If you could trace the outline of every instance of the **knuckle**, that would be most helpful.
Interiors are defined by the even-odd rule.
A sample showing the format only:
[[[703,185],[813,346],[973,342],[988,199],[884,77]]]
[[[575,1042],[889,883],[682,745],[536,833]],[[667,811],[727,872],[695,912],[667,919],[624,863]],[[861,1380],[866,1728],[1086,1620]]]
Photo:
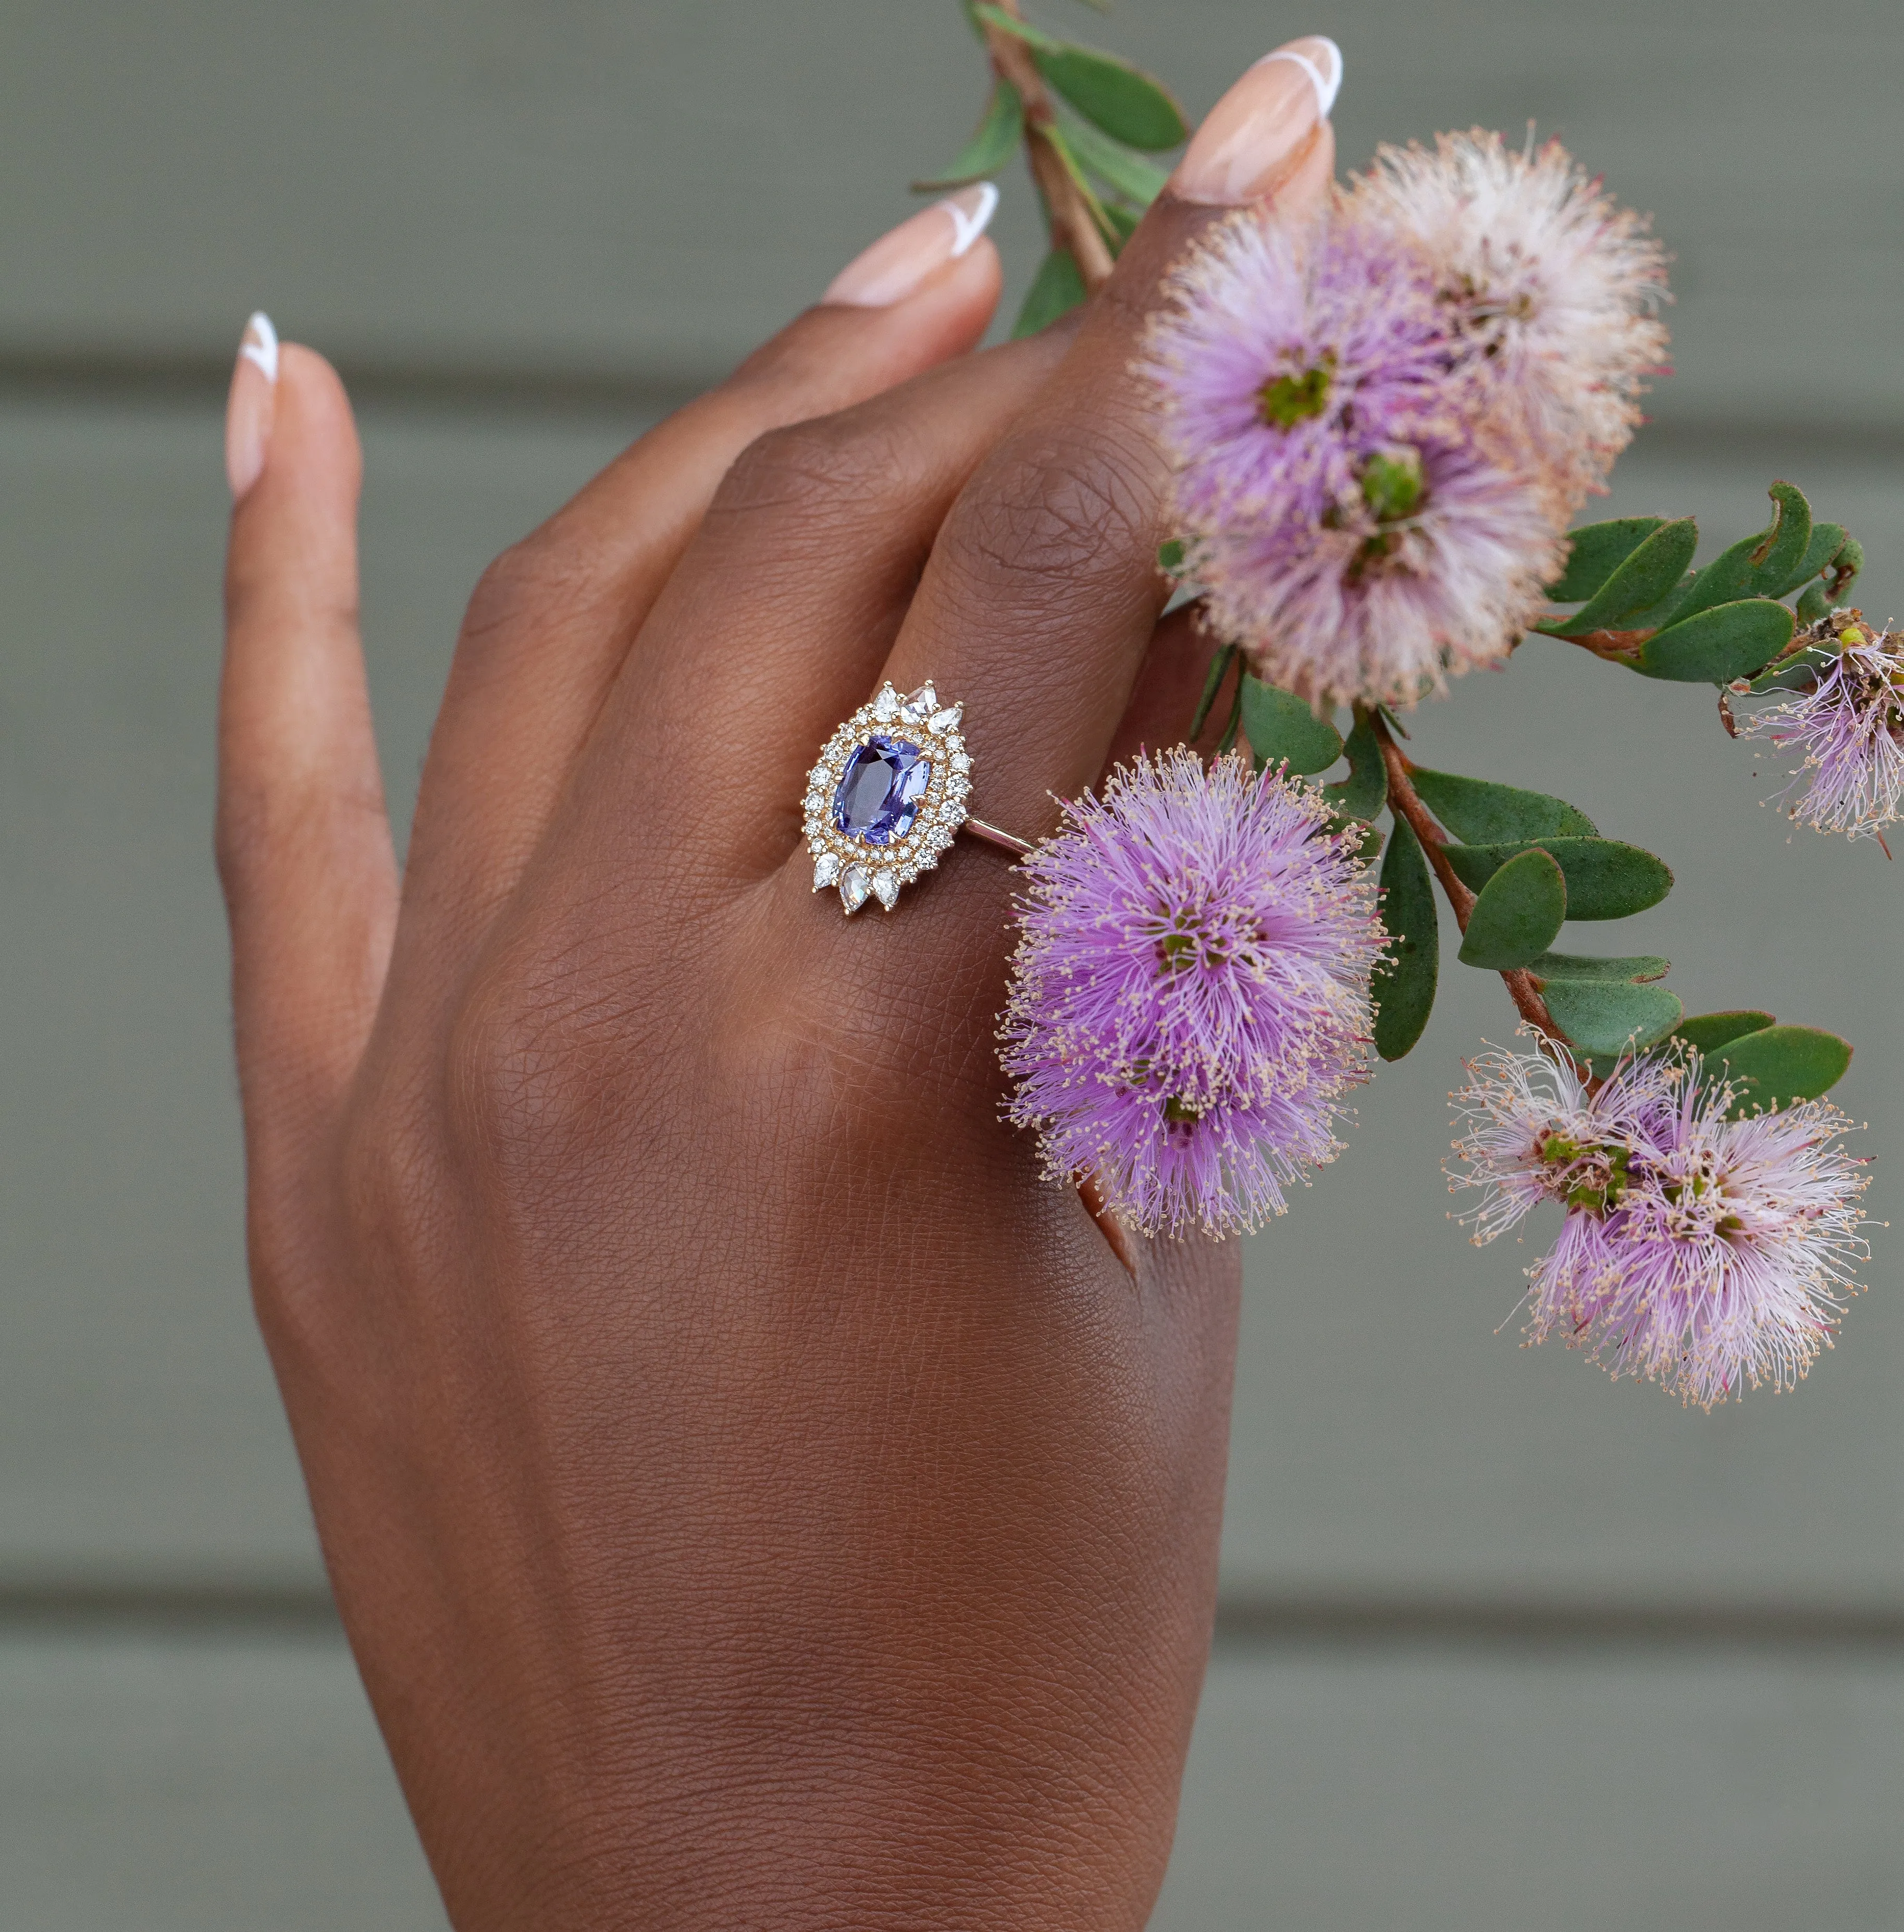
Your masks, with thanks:
[[[358,1094],[316,1151],[316,1160],[280,1190],[253,1189],[247,1238],[254,1305],[279,1374],[345,1397],[364,1378],[364,1300],[357,1288],[367,1257],[406,1287],[428,1279],[432,1242],[439,1233],[444,1191],[433,1183],[427,1115],[418,1086],[400,1087],[391,1076]]]
[[[717,518],[736,519],[788,513],[799,520],[858,510],[901,491],[916,464],[910,440],[901,425],[847,415],[817,418],[777,428],[755,439],[732,464],[716,495],[712,514]]]
[[[961,503],[953,533],[955,550],[991,574],[1024,584],[1034,594],[1054,584],[1070,585],[1102,572],[1126,569],[1132,554],[1144,554],[1161,506],[1163,465],[1155,446],[1139,430],[1112,423],[1091,430],[1046,431],[1012,448]]]
[[[632,1054],[625,1018],[612,994],[577,958],[520,952],[505,956],[478,970],[451,1022],[445,1048],[445,1122],[450,1141],[512,1191],[535,1174],[571,1167],[577,1156],[609,1138]]]
[[[341,1222],[353,1252],[375,1252],[392,1259],[400,1274],[427,1250],[433,1217],[440,1210],[441,1192],[430,1171],[433,1138],[421,1091],[400,1086],[394,1080],[384,1082],[365,1095],[350,1116],[336,1154],[336,1187]]]
[[[558,542],[544,529],[531,533],[506,548],[486,567],[472,593],[465,614],[460,644],[464,652],[502,644],[524,629],[546,625],[552,614],[570,610],[586,602],[590,587],[586,572],[571,547]]]

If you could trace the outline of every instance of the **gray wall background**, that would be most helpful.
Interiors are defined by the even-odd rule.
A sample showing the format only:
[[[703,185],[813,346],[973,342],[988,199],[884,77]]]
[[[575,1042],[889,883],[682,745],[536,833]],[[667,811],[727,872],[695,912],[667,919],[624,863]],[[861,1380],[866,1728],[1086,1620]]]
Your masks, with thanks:
[[[717,374],[908,206],[904,184],[951,155],[975,114],[982,84],[952,0],[330,0],[293,7],[7,0],[0,88],[1,857],[7,1085],[0,1174],[0,1921],[25,1931],[441,1927],[441,1916],[327,1605],[293,1463],[245,1302],[222,928],[208,852],[223,494],[219,406],[240,324],[254,304],[339,362],[358,398],[367,449],[365,619],[393,797],[409,794],[463,597],[479,568],[663,409]],[[1350,1153],[1253,1245],[1219,1640],[1160,1929],[1880,1929],[1904,1921],[1904,1435],[1898,1255],[1885,1233],[1841,1342],[1799,1392],[1703,1417],[1515,1339],[1519,1250],[1473,1251],[1444,1217],[1444,1098],[1462,1052],[1510,1024],[1497,986],[1453,964],[1429,1037],[1367,1094]],[[1657,223],[1677,255],[1676,362],[1608,512],[1698,512],[1720,542],[1756,525],[1768,480],[1789,476],[1866,541],[1872,614],[1904,615],[1902,14],[1879,0],[1520,5],[1347,0],[1304,15],[1228,0],[1123,0],[1112,20],[1043,0],[1042,18],[1155,66],[1198,111],[1276,40],[1321,28],[1346,50],[1341,150],[1474,122],[1555,131]],[[1645,686],[1540,642],[1419,722],[1424,760],[1553,788],[1673,860],[1680,888],[1618,942],[1666,953],[1695,1006],[1762,1003],[1858,1041],[1845,1104],[1872,1120],[1875,1214],[1897,1199],[1903,878],[1873,849],[1799,837],[1760,804],[1774,778],[1690,690]],[[1021,287],[1035,252],[1027,192],[1014,181],[1000,236]]]

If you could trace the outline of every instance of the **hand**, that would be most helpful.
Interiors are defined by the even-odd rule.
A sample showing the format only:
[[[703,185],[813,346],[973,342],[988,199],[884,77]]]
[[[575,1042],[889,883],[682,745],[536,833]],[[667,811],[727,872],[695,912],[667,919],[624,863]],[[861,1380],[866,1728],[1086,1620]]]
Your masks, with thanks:
[[[430,750],[399,888],[354,623],[358,454],[340,386],[319,358],[283,351],[274,392],[242,362],[233,393],[234,512],[218,853],[230,904],[252,1272],[342,1616],[454,1922],[460,1928],[1137,1927],[1147,1917],[1166,1855],[1208,1645],[1239,1274],[1236,1250],[1112,1238],[1000,1122],[994,1016],[1003,1004],[1013,878],[1003,854],[963,840],[889,916],[810,894],[799,808],[819,747],[884,677],[966,702],[976,808],[1027,835],[1117,746],[1175,740],[1208,649],[1180,623],[1156,628],[1162,466],[1128,370],[1165,267],[1227,202],[1267,199],[1280,214],[1307,206],[1329,175],[1330,130],[1300,62],[1259,67],[1214,114],[1111,285],[1076,329],[968,355],[995,302],[999,270],[989,243],[947,262],[943,241],[881,244],[888,251],[836,299],[801,316],[728,382],[636,444],[547,525],[501,557],[478,589]]]

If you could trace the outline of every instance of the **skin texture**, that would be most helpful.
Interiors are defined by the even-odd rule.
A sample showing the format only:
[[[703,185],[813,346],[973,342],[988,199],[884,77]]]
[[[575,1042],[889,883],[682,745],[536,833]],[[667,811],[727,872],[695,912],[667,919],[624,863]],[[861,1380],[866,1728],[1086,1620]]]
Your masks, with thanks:
[[[393,865],[355,623],[357,443],[341,385],[309,350],[283,350],[264,471],[234,512],[217,848],[231,911],[253,1282],[343,1620],[454,1922],[460,1928],[1140,1927],[1161,1882],[1211,1622],[1239,1286],[1236,1244],[1114,1243],[1000,1120],[994,1025],[1005,993],[1012,878],[1005,854],[965,840],[888,916],[812,897],[799,822],[804,777],[826,735],[886,676],[965,699],[980,812],[1033,836],[1117,752],[1180,736],[1210,648],[1181,620],[1157,628],[1162,470],[1129,362],[1165,266],[1221,210],[1165,198],[1080,326],[980,354],[999,270],[985,242],[894,307],[809,310],[718,390],[650,434],[487,573],[471,602],[424,772],[406,873]],[[1276,187],[1283,218],[1311,201],[1330,172],[1324,124]]]

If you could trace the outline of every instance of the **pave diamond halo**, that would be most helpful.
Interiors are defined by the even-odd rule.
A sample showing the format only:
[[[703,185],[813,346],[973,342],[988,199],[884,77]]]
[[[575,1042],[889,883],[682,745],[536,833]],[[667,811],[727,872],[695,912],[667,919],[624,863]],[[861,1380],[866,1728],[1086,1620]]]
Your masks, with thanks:
[[[960,731],[963,704],[943,705],[930,682],[903,699],[889,682],[834,733],[809,776],[803,806],[804,832],[814,866],[813,890],[836,888],[845,913],[852,914],[873,898],[887,911],[895,905],[901,888],[934,867],[967,818],[972,763]]]

